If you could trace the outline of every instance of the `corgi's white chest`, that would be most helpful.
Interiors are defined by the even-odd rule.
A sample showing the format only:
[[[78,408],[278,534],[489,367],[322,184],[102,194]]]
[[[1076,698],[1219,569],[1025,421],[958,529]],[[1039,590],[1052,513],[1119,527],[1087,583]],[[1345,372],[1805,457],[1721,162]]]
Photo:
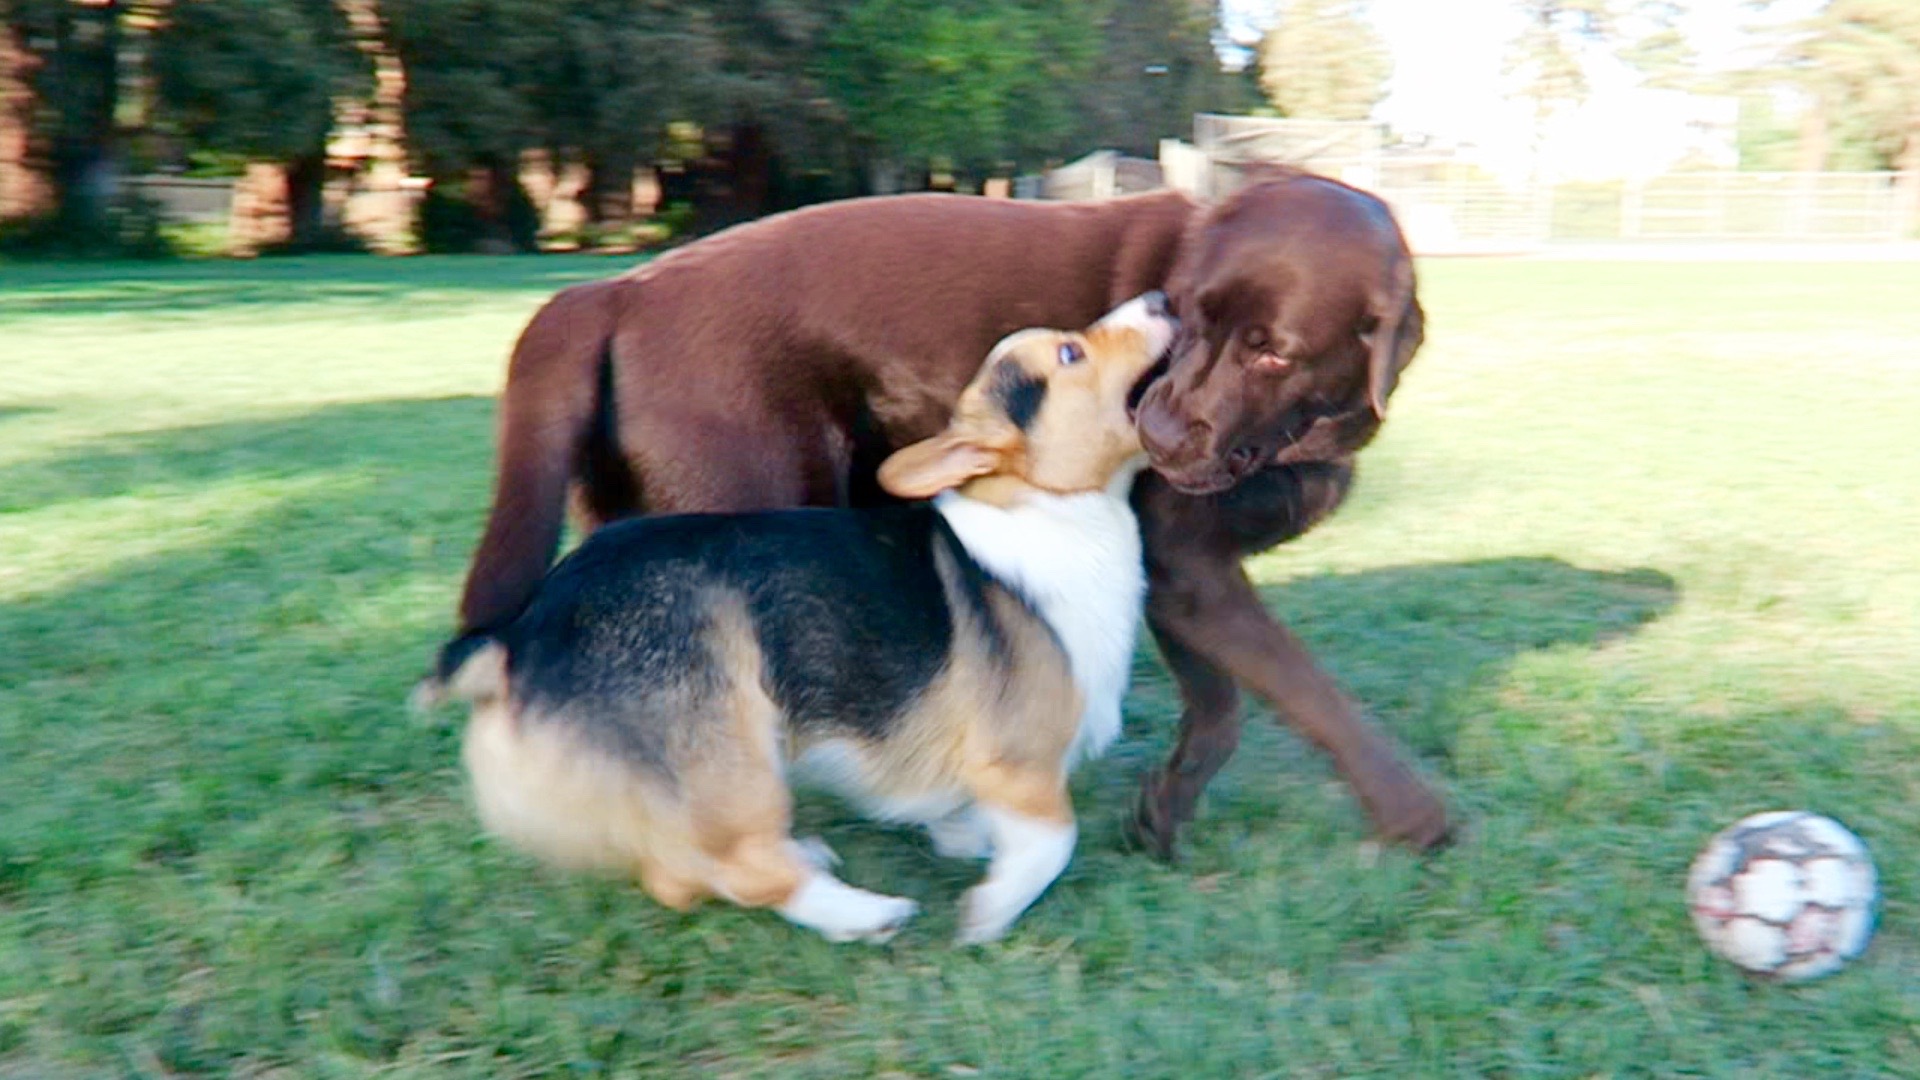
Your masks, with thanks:
[[[1102,754],[1117,737],[1146,587],[1138,523],[1126,499],[1131,473],[1106,492],[1036,496],[1014,509],[997,507],[950,492],[939,496],[934,503],[972,557],[991,573],[1021,591],[1058,636],[1085,704],[1068,761],[1078,762]]]

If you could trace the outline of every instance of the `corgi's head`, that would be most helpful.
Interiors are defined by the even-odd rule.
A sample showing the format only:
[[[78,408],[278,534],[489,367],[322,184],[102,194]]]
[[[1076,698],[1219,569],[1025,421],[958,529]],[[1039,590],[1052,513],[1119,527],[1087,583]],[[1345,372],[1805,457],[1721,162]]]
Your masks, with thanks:
[[[921,499],[964,485],[1000,501],[1025,488],[1060,494],[1103,490],[1143,453],[1129,408],[1130,394],[1172,344],[1177,327],[1163,293],[1152,292],[1128,301],[1082,332],[1028,328],[1011,334],[993,347],[978,375],[962,393],[946,431],[896,452],[879,468],[879,480],[884,489],[900,498]]]

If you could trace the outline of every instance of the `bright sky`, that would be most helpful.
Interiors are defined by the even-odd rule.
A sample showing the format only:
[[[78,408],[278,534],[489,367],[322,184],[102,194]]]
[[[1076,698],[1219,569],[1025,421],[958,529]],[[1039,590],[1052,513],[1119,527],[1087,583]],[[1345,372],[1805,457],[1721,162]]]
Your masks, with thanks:
[[[1372,0],[1369,11],[1395,58],[1395,72],[1386,97],[1374,117],[1401,132],[1426,134],[1448,142],[1472,144],[1474,156],[1495,173],[1517,176],[1526,173],[1532,139],[1531,105],[1513,98],[1504,68],[1507,45],[1519,27],[1513,0]],[[1731,150],[1704,132],[1703,125],[1732,123],[1732,102],[1695,99],[1641,87],[1635,74],[1615,62],[1590,65],[1591,100],[1550,129],[1545,146],[1549,169],[1566,177],[1598,179],[1663,171],[1693,148]],[[1739,0],[1687,0],[1684,28],[1707,66],[1723,67],[1735,63],[1746,40],[1741,28],[1750,20]],[[1274,0],[1225,0],[1228,32],[1243,39],[1271,23]]]

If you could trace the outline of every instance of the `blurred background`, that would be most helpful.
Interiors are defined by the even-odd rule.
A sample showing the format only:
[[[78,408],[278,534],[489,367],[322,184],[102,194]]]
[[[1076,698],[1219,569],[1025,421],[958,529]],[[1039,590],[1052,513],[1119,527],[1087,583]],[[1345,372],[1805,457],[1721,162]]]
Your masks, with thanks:
[[[252,253],[276,250],[474,251],[633,250],[820,199],[925,188],[1012,197],[1095,197],[1169,184],[1206,194],[1236,163],[1287,160],[1381,191],[1423,253],[1528,251],[1546,244],[1725,240],[1883,242],[1912,238],[1920,206],[1920,10],[1911,0],[1225,0],[301,0],[6,0],[0,48],[0,251],[22,254]]]
[[[1372,0],[702,0],[0,0],[0,1080],[114,1077],[1214,1077],[1920,1077],[1920,380],[1920,0]],[[1423,256],[1419,271],[1428,336],[1338,516],[1246,566],[1262,597],[1444,790],[1465,825],[1458,845],[1430,858],[1378,846],[1327,759],[1256,707],[1172,869],[1130,850],[1124,834],[1142,774],[1168,758],[1181,707],[1171,677],[1143,643],[1121,741],[1075,779],[1082,837],[1073,865],[1003,947],[950,949],[955,899],[978,872],[825,800],[803,799],[797,832],[827,839],[851,880],[915,897],[927,914],[887,949],[836,947],[759,912],[662,910],[622,882],[544,873],[479,836],[464,790],[456,719],[406,721],[401,702],[446,634],[493,484],[496,398],[513,338],[556,290],[639,265],[651,251],[768,211],[870,192],[950,188],[958,198],[1096,198],[1163,185],[1214,194],[1249,161],[1290,161],[1381,192]],[[1880,933],[1846,974],[1793,990],[1756,983],[1700,946],[1682,889],[1706,838],[1750,812],[1795,807],[1832,815],[1863,837],[1884,874]]]

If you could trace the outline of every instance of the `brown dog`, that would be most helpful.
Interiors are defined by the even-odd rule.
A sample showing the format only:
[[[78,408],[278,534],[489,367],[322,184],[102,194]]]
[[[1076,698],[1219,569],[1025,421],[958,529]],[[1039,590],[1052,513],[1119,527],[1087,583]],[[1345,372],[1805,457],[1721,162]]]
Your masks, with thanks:
[[[665,255],[618,278],[565,289],[536,315],[516,345],[501,406],[499,471],[493,507],[465,586],[461,627],[476,634],[510,623],[531,598],[557,547],[570,489],[588,527],[643,511],[656,513],[871,504],[885,500],[874,474],[889,453],[938,433],[986,349],[1018,326],[1083,326],[1127,297],[1164,287],[1186,330],[1168,369],[1139,402],[1139,429],[1155,469],[1135,486],[1149,573],[1148,621],[1184,695],[1185,711],[1172,760],[1144,781],[1137,832],[1166,856],[1202,789],[1238,745],[1238,685],[1256,692],[1334,759],[1383,835],[1427,847],[1447,836],[1445,807],[1290,633],[1267,615],[1239,560],[1302,533],[1340,504],[1352,480],[1352,454],[1374,435],[1396,380],[1422,339],[1410,254],[1389,210],[1374,197],[1333,181],[1285,171],[1261,176],[1211,209],[1173,191],[1087,204],[1047,204],[926,195],[830,203],[737,227]]]

